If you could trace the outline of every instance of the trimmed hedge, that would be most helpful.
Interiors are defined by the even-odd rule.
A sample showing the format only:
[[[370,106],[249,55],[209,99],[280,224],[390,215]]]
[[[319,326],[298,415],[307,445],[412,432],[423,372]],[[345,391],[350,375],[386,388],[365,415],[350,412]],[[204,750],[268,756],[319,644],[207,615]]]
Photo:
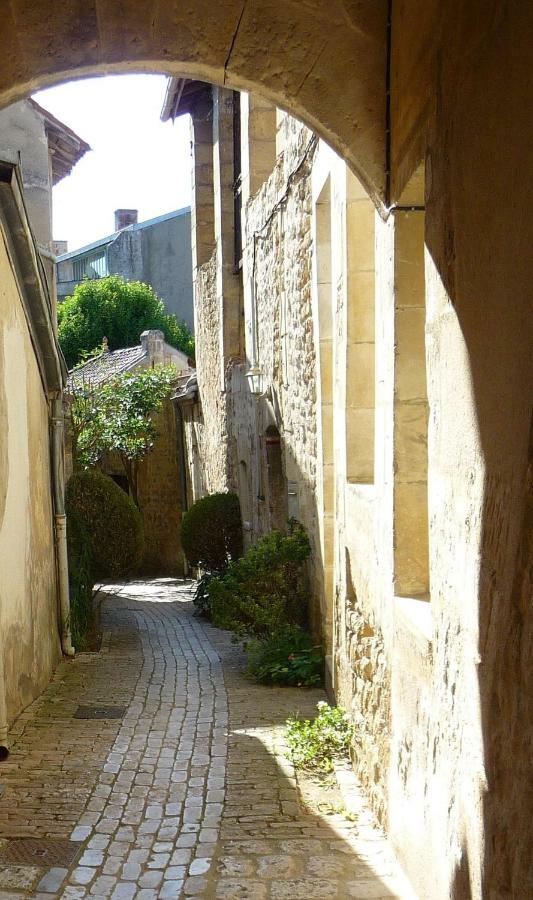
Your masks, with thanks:
[[[211,579],[208,590],[210,611],[213,622],[218,626],[242,635],[251,635],[261,638],[266,637],[287,624],[305,626],[307,617],[308,595],[303,565],[310,554],[310,544],[305,530],[297,524],[289,535],[279,531],[272,531],[251,547],[241,559],[229,565],[225,574]]]
[[[243,543],[241,509],[238,496],[233,493],[215,493],[202,498],[195,502],[182,518],[181,533],[182,546],[189,564],[211,573],[224,572],[230,561],[237,560],[242,554]]]
[[[141,514],[130,497],[108,476],[97,469],[75,471],[68,484],[66,494],[66,511],[69,522],[72,518],[85,529],[91,571],[94,581],[122,577],[132,573],[140,565],[144,547],[143,528]]]

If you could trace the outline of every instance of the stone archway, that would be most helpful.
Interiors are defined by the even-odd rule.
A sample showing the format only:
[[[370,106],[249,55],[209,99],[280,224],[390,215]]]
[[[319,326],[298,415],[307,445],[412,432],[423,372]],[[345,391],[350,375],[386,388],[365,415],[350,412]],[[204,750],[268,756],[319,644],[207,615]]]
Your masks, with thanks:
[[[255,90],[307,123],[345,157],[376,201],[383,197],[385,182],[385,135],[387,3],[383,0],[369,4],[338,0],[325,4],[319,0],[274,0],[268,3],[231,0],[219,4],[204,0],[176,4],[170,0],[120,0],[78,0],[58,6],[45,0],[11,0],[4,12],[0,42],[0,108],[52,83],[89,75],[129,71],[180,74],[239,89]]]

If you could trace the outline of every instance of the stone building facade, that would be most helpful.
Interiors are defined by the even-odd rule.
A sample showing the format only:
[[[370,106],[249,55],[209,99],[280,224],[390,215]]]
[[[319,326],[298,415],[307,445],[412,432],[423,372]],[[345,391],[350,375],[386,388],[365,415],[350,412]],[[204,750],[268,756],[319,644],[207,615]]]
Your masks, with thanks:
[[[137,482],[138,504],[142,514],[145,546],[141,569],[142,574],[159,575],[183,575],[183,555],[181,547],[182,475],[183,464],[178,440],[175,407],[168,398],[154,416],[157,438],[152,449],[139,463]],[[107,351],[70,372],[67,388],[67,406],[69,392],[76,391],[76,383],[96,386],[118,374],[161,365],[174,366],[177,380],[190,370],[188,358],[180,351],[165,342],[163,331],[149,330],[140,335],[140,345],[114,351]],[[128,493],[130,489],[121,460],[116,454],[107,454],[101,462],[101,469],[109,475]],[[67,442],[67,476],[72,475],[73,465],[69,442]]]
[[[164,303],[167,312],[173,314],[192,329],[193,325],[192,278],[191,267],[191,232],[190,209],[186,207],[138,223],[138,211],[134,209],[119,209],[115,211],[115,232],[79,249],[60,253],[56,260],[57,290],[59,300],[71,295],[76,286],[85,278],[93,279],[113,274],[120,275],[129,281],[139,281],[149,284]]]
[[[181,383],[175,396],[181,411],[188,466],[188,502],[217,489],[239,493],[248,543],[293,515],[304,524],[312,541],[310,623],[325,645],[331,695],[349,711],[357,729],[352,762],[380,822],[387,828],[420,896],[444,896],[445,868],[481,858],[480,806],[486,787],[486,772],[480,763],[482,742],[473,693],[476,640],[465,607],[452,602],[451,569],[443,567],[442,541],[452,509],[438,503],[445,479],[439,452],[443,425],[438,386],[449,360],[443,344],[449,314],[433,261],[425,248],[424,171],[422,165],[406,188],[405,199],[383,220],[347,164],[307,128],[261,99],[193,82],[173,82],[180,99],[173,113],[191,113],[194,154],[192,233],[198,372]],[[467,555],[460,565],[465,589],[472,574]]]

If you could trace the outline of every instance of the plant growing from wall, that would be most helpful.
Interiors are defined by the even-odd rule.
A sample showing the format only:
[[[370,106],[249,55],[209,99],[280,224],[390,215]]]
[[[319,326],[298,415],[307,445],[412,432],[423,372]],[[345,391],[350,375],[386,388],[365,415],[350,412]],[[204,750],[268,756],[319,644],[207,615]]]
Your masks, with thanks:
[[[349,751],[354,735],[354,729],[346,712],[341,707],[333,707],[324,701],[317,703],[318,714],[314,720],[301,720],[291,716],[287,721],[287,742],[290,747],[294,764],[298,767],[319,773],[328,773],[333,770],[335,761],[349,759]]]
[[[287,625],[277,629],[273,634],[261,640],[252,639],[246,643],[247,659],[247,673],[260,683],[267,684],[301,686],[317,686],[323,683],[324,669],[324,655],[321,647],[316,645],[309,634],[298,626]]]
[[[106,453],[115,452],[121,460],[134,501],[138,506],[138,464],[153,448],[157,435],[153,414],[160,410],[165,399],[169,395],[171,382],[176,375],[173,367],[158,366],[154,368],[122,373],[95,387],[74,376],[69,408],[72,450],[75,467],[94,467],[100,462]]]
[[[233,631],[239,635],[250,635],[260,638],[266,638],[279,628],[287,624],[302,625],[306,622],[308,600],[304,570],[304,562],[310,555],[309,540],[303,528],[297,524],[292,526],[289,535],[279,531],[273,531],[262,538],[238,561],[230,563],[225,574],[212,579],[209,585],[209,601],[212,620],[220,627]]]
[[[160,329],[164,333],[166,341],[189,356],[194,356],[194,338],[188,326],[166,311],[163,303],[150,286],[141,282],[129,282],[115,274],[104,278],[84,281],[77,285],[72,295],[58,305],[58,338],[69,369],[77,364],[83,356],[100,345],[105,335],[111,350],[138,345],[140,333],[148,329]]]
[[[189,564],[211,574],[224,572],[230,562],[236,560],[242,555],[242,521],[239,499],[235,493],[216,493],[199,498],[182,517],[181,534],[182,546]]]

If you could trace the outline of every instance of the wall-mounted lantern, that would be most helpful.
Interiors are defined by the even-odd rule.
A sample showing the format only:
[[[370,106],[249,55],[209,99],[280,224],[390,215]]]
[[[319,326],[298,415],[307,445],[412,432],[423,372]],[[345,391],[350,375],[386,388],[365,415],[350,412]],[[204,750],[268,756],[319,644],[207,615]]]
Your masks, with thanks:
[[[263,373],[260,367],[254,364],[246,374],[252,395],[257,397],[263,395]]]

